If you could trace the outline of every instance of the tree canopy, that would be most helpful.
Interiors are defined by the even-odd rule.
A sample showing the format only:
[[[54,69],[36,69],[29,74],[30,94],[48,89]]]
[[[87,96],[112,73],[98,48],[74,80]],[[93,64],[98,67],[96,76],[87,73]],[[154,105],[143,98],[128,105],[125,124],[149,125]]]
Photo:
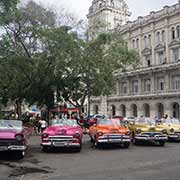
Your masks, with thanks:
[[[91,40],[81,39],[75,31],[75,18],[63,16],[63,20],[70,20],[70,24],[59,23],[60,20],[54,12],[43,7],[35,2],[31,1],[25,6],[18,6],[18,0],[0,0],[0,14],[5,18],[0,18],[0,27],[3,31],[0,41],[0,96],[3,102],[10,100],[15,102],[17,106],[17,111],[20,116],[21,112],[21,103],[25,101],[28,104],[32,104],[45,105],[49,109],[53,108],[55,104],[55,92],[57,97],[57,101],[68,101],[80,109],[83,107],[86,99],[92,96],[107,95],[111,93],[114,85],[115,79],[114,72],[118,70],[124,70],[127,66],[136,64],[138,59],[137,53],[133,50],[129,50],[126,44],[119,35],[113,33],[101,34],[95,39]],[[74,27],[69,26],[69,24],[74,25]],[[79,20],[76,24],[78,26]]]

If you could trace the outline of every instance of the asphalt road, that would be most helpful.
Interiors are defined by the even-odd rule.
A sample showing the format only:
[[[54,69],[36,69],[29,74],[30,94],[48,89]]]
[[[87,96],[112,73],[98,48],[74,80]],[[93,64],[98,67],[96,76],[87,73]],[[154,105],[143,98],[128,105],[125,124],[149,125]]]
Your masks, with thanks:
[[[180,143],[167,143],[165,147],[151,146],[135,146],[131,145],[129,149],[117,148],[96,149],[90,146],[88,135],[84,137],[83,148],[80,153],[64,152],[65,151],[48,153],[42,153],[39,145],[40,143],[40,137],[35,137],[31,137],[31,144],[24,159],[18,161],[8,154],[0,154],[0,180],[73,180],[143,180],[180,180]]]

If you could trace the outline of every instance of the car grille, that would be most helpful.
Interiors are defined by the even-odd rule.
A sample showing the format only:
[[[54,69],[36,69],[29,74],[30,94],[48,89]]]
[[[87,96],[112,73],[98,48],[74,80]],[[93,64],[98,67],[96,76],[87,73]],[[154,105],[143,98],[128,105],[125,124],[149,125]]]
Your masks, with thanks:
[[[74,140],[73,136],[49,136],[49,139],[54,142],[70,142]]]
[[[130,137],[125,135],[119,134],[107,134],[102,137],[99,138],[104,138],[115,139],[124,138],[122,139],[128,138]]]
[[[154,132],[145,132],[147,133],[143,133],[142,132],[141,137],[164,137],[164,135],[160,133]]]
[[[17,145],[22,145],[22,143],[17,141],[14,139],[0,139],[0,146],[4,146]]]

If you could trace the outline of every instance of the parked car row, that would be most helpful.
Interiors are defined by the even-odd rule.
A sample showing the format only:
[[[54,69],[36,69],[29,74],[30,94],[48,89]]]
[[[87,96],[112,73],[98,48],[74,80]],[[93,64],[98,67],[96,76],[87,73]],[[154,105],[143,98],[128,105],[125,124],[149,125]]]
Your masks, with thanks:
[[[164,146],[167,140],[173,140],[180,141],[180,121],[177,119],[164,119],[163,121],[156,123],[154,119],[148,118],[131,118],[130,122],[127,118],[122,118],[117,116],[110,119],[104,116],[99,115],[93,116],[88,120],[89,127],[89,135],[91,143],[96,147],[102,147],[108,145],[120,145],[127,149],[132,141],[135,145],[150,143],[154,143],[159,145]],[[42,151],[48,152],[52,149],[57,148],[65,148],[72,149],[80,153],[82,147],[83,131],[77,120],[73,119],[52,119],[49,126],[42,132],[41,141]],[[28,139],[31,132],[29,128],[23,126],[22,121],[12,120],[0,120],[0,151],[12,151],[16,153],[19,158],[23,158],[28,145]]]

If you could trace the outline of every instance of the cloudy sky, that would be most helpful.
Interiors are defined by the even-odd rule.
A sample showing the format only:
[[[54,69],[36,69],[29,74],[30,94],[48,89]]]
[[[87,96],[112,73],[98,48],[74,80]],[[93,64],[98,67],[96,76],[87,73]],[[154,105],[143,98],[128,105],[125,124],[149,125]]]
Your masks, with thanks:
[[[155,10],[153,11],[161,9],[162,7],[166,5],[170,5],[174,4],[178,2],[178,0],[137,0],[126,0],[129,6],[130,12],[132,12],[132,16],[131,16],[130,20],[132,20],[139,16],[143,16],[148,14],[150,11]],[[87,12],[88,14],[88,9],[91,4],[92,0],[35,0],[33,1],[40,2],[43,4],[44,4],[49,7],[53,7],[57,9],[61,6],[63,5],[67,10],[74,13],[80,17],[78,18],[85,19],[86,17]]]

